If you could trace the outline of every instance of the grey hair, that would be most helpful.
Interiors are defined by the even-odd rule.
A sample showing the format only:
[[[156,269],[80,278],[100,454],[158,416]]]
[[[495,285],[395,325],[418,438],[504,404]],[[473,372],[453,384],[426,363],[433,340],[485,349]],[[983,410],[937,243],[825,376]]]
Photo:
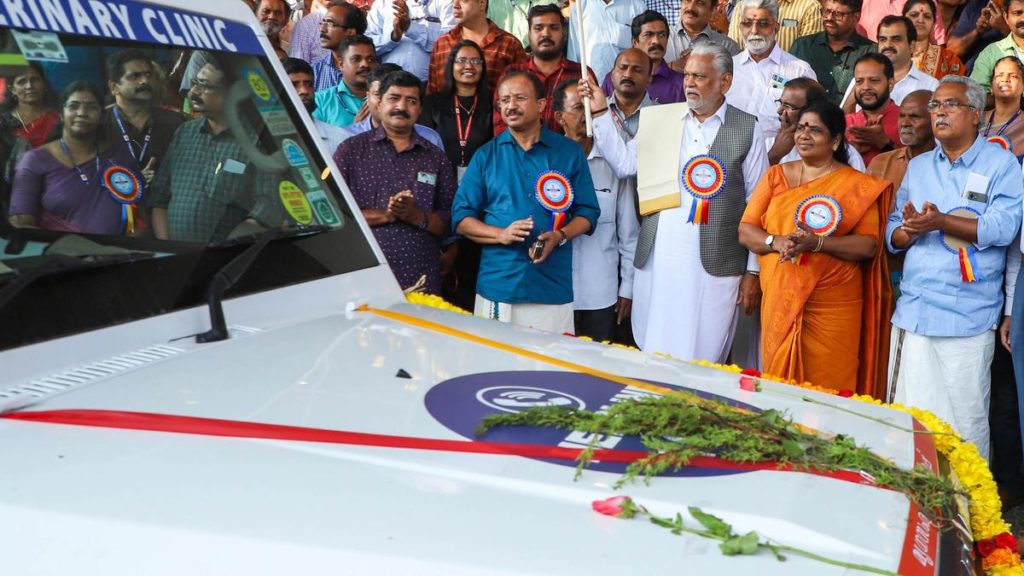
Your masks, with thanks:
[[[733,61],[731,53],[722,45],[708,41],[696,43],[690,52],[690,56],[712,56],[712,62],[717,72],[721,75],[733,72]]]
[[[980,115],[984,112],[986,103],[986,93],[985,89],[972,79],[964,76],[954,75],[947,75],[940,79],[939,86],[946,84],[957,84],[964,85],[968,102]]]
[[[778,0],[741,0],[741,10],[750,9],[764,9],[769,11],[773,19],[778,23],[779,17],[779,7]]]

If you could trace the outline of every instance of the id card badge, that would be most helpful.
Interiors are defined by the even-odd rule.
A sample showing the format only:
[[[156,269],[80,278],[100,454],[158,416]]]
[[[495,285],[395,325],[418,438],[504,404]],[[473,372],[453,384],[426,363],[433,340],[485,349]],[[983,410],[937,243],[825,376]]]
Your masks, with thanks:
[[[467,168],[467,166],[458,166],[457,169],[457,184],[461,183],[462,180],[466,172]]]
[[[783,19],[782,23],[782,27],[787,28],[793,28],[797,27],[798,23],[799,22],[795,19],[790,19],[786,18],[788,19]]]
[[[987,204],[988,198],[987,191],[990,179],[989,177],[975,172],[970,172],[967,179],[963,192],[963,198],[969,201],[977,202]]]
[[[777,73],[772,73],[770,81],[770,89],[773,90],[781,91],[784,87],[787,81],[785,77]]]
[[[435,186],[437,177],[436,174],[430,172],[420,171],[417,175],[417,181],[431,186]]]

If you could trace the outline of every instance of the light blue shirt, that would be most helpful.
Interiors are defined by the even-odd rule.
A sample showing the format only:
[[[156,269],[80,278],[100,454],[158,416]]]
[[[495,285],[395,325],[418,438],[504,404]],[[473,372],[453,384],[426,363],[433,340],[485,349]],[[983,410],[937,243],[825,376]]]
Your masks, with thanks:
[[[443,151],[444,147],[440,135],[434,129],[418,124],[414,124],[414,128],[417,133],[429,142]],[[372,130],[371,119],[368,117],[362,121],[351,125],[346,128],[347,134],[343,140],[356,135]]]
[[[316,108],[312,114],[313,118],[335,126],[346,127],[352,123],[365,101],[365,97],[361,98],[352,93],[345,82],[341,81],[336,86],[315,92],[314,97],[316,104]]]
[[[906,251],[900,297],[892,321],[894,325],[919,335],[939,337],[971,337],[995,328],[1001,317],[1003,300],[1002,287],[1007,246],[1013,242],[1021,222],[1024,185],[1020,166],[1013,155],[979,136],[974,144],[959,158],[951,163],[940,147],[916,157],[910,161],[886,228],[886,242],[891,252],[901,252],[892,246],[892,233],[902,225],[902,208],[909,200],[919,212],[927,200],[946,213],[960,207],[968,207],[980,213],[977,226],[977,241],[974,246],[977,282],[962,282],[958,256],[942,243],[943,234],[935,230],[919,237]],[[973,191],[973,200],[966,196]]]
[[[366,34],[373,42],[376,48],[376,53],[381,62],[393,63],[414,74],[422,81],[426,81],[428,77],[431,53],[438,38],[452,29],[455,25],[452,0],[406,0],[411,21],[409,29],[404,33],[398,42],[392,40],[394,17],[394,5],[392,0],[376,0],[367,14],[367,27]]]

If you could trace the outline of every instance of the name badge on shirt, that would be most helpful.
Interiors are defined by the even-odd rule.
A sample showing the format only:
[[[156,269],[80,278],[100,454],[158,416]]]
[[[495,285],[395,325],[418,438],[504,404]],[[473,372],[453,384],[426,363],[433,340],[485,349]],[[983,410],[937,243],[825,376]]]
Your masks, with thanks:
[[[986,176],[974,172],[970,172],[964,187],[963,196],[967,200],[976,202],[987,203],[988,198],[987,191],[990,179]]]
[[[234,174],[244,174],[247,166],[243,163],[233,159],[229,158],[223,162],[221,168],[226,172]]]
[[[457,169],[457,183],[461,183],[462,180],[466,172],[467,168],[466,166],[458,166]]]
[[[770,88],[773,90],[779,90],[783,89],[787,81],[785,77],[777,73],[772,73],[770,81]]]
[[[783,19],[782,23],[782,27],[788,28],[792,28],[797,27],[798,23],[799,22],[795,19]]]
[[[428,172],[420,171],[417,175],[417,180],[418,182],[427,184],[431,186],[436,186],[436,174]]]

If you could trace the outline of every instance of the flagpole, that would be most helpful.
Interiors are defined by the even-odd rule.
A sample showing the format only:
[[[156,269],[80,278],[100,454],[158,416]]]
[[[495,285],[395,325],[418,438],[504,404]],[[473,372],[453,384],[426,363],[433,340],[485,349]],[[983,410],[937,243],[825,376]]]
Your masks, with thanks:
[[[586,0],[575,0],[575,6],[577,18],[575,17],[578,43],[579,61],[581,68],[581,74],[583,78],[587,78],[588,68],[588,61],[585,37],[585,28],[583,18]],[[593,137],[593,120],[590,97],[583,99],[585,117],[586,133],[588,137]],[[598,86],[591,86],[592,91],[601,88]]]

